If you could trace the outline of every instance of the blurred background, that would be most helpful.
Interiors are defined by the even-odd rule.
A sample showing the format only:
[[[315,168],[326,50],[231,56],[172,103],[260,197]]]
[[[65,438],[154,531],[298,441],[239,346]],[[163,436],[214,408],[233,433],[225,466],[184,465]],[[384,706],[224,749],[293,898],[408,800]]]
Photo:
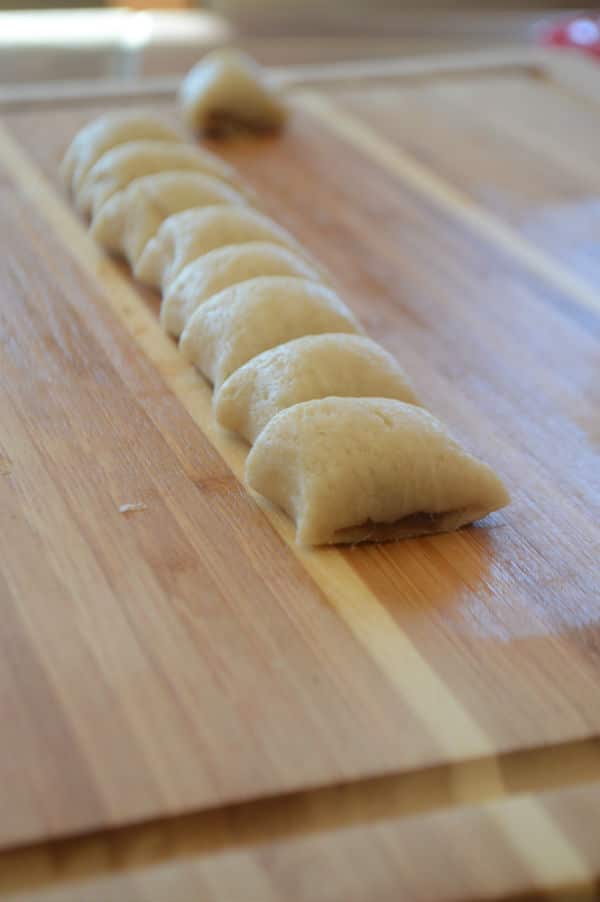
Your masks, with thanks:
[[[62,0],[61,4],[32,0],[24,4],[0,0],[0,83],[7,84],[36,81],[105,77],[127,78],[183,74],[208,48],[233,43],[253,53],[262,62],[276,65],[418,55],[522,45],[541,41],[551,30],[572,17],[577,5],[553,0],[496,3],[485,0],[476,3],[428,0],[418,3],[401,0],[214,0],[207,4],[194,0],[135,0],[129,4],[79,0]],[[589,49],[591,35],[589,30],[580,32]]]

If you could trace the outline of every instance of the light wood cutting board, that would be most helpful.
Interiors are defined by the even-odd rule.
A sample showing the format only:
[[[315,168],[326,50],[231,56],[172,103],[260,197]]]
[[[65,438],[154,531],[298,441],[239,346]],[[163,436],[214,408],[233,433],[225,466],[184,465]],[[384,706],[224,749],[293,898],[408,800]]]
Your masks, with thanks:
[[[145,102],[172,119],[176,111],[170,84],[125,93],[97,83],[92,92],[1,97],[0,169],[2,258],[0,262],[0,720],[0,842],[4,847],[387,775],[410,779],[437,767],[460,775],[477,758],[479,790],[457,781],[453,802],[505,794],[513,753],[542,754],[555,745],[598,778],[600,754],[589,742],[599,734],[600,368],[598,105],[600,74],[569,58],[498,55],[426,65],[398,63],[285,73],[295,111],[292,126],[281,139],[241,140],[213,148],[235,164],[258,194],[263,209],[292,231],[328,267],[369,333],[399,357],[427,406],[503,476],[514,498],[510,507],[481,524],[456,534],[380,546],[306,551],[295,547],[290,522],[249,494],[240,482],[246,448],[213,427],[210,392],[157,326],[158,296],[135,285],[125,268],[102,255],[70,208],[57,179],[58,162],[76,129],[102,111]],[[138,513],[119,513],[121,504],[144,504]]]

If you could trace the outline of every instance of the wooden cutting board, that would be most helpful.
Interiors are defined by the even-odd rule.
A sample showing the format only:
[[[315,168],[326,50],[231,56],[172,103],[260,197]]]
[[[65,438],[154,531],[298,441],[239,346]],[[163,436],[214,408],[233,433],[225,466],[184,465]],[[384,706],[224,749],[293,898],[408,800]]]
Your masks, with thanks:
[[[399,358],[427,406],[503,476],[514,498],[509,508],[458,534],[355,549],[302,550],[295,546],[291,523],[247,492],[241,483],[246,447],[214,428],[209,390],[158,328],[158,296],[135,285],[125,268],[103,256],[72,211],[57,178],[58,161],[76,130],[96,114],[144,102],[171,119],[176,115],[172,83],[17,94],[0,97],[0,189],[2,197],[0,283],[0,723],[0,845],[7,847],[146,821],[343,784],[372,788],[371,780],[403,780],[394,800],[422,785],[429,809],[600,778],[599,635],[600,469],[599,366],[600,129],[600,73],[576,59],[532,52],[420,63],[395,62],[280,72],[294,107],[293,125],[282,137],[214,145],[256,189],[262,208],[295,233],[333,273],[341,292],[371,334]],[[592,879],[595,866],[584,856],[569,877]],[[559,852],[579,843],[551,827]],[[527,775],[520,784],[515,768],[524,755]],[[533,877],[553,881],[540,864]],[[390,818],[397,802],[376,812]]]

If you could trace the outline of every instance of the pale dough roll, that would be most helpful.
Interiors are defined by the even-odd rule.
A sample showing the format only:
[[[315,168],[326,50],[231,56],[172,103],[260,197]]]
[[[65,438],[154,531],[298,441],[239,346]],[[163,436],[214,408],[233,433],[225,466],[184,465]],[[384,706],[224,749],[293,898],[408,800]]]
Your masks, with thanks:
[[[322,285],[301,278],[272,276],[253,279],[228,288],[198,308],[189,321],[181,337],[180,348],[185,356],[218,388],[228,376],[253,357],[265,350],[303,335],[327,332],[360,332],[360,326],[352,314],[334,292]]]
[[[221,387],[215,397],[215,411],[217,420],[224,428],[238,433],[252,443],[264,427],[278,412],[301,402],[332,396],[345,397],[378,397],[391,398],[414,404],[418,403],[407,377],[393,356],[368,337],[348,334],[323,334],[304,336],[266,351],[249,361],[230,376]]]
[[[190,71],[181,84],[179,100],[181,112],[186,123],[191,129],[213,134],[234,128],[244,128],[252,130],[273,130],[281,127],[287,116],[286,107],[271,86],[259,65],[250,56],[235,50],[218,50],[208,54]]]
[[[508,504],[509,497],[501,481],[489,467],[463,450],[435,418],[423,409],[395,400],[376,398],[331,398],[301,403],[277,413],[260,434],[247,459],[246,478],[251,487],[284,510],[296,521],[298,541],[303,544],[328,544],[386,540],[454,530]]]
[[[130,264],[134,266],[149,240],[155,235],[165,219],[174,214],[195,207],[223,204],[245,204],[244,196],[225,182],[213,176],[190,170],[179,170],[156,173],[136,179],[125,189],[116,193],[103,204],[92,220],[91,233],[97,242],[107,249],[124,255]]]
[[[242,244],[228,245],[218,248],[188,264],[169,286],[163,298],[160,315],[163,329],[178,338],[188,320],[199,306],[226,288],[238,283],[261,276],[282,275],[303,277],[318,281],[320,275],[298,255],[282,246],[267,242],[252,241]]]
[[[170,287],[174,280],[189,263],[220,247],[252,241],[268,241],[291,249],[303,255],[303,251],[293,237],[273,220],[248,207],[216,207],[188,210],[170,217],[164,221],[157,234],[147,245],[134,270],[136,278],[145,283],[164,290]]]
[[[64,183],[70,189],[77,192],[89,170],[103,154],[115,147],[131,141],[145,139],[158,140],[164,142],[181,142],[182,138],[176,131],[150,113],[143,111],[131,111],[127,112],[107,114],[97,118],[80,130],[71,143],[65,154],[60,171]]]
[[[188,170],[200,171],[232,183],[236,183],[237,176],[233,168],[216,156],[196,146],[163,141],[141,140],[122,144],[104,153],[90,169],[75,194],[75,203],[80,213],[87,215],[96,214],[104,203],[118,191],[123,190],[135,179],[161,171]]]

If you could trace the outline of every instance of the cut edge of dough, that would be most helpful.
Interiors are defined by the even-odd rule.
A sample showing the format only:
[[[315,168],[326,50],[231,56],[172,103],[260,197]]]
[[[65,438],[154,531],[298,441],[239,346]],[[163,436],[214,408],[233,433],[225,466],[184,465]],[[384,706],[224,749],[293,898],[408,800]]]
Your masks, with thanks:
[[[511,502],[511,497],[502,479],[490,466],[467,452],[449,435],[447,437],[458,452],[478,468],[480,476],[479,498],[466,499],[450,507],[431,510],[417,507],[389,520],[373,520],[367,517],[355,522],[321,523],[314,516],[312,499],[307,495],[308,487],[303,476],[303,470],[295,459],[296,443],[284,442],[284,452],[294,458],[289,461],[291,469],[287,483],[282,489],[278,485],[278,471],[281,465],[281,457],[275,459],[268,449],[275,441],[272,432],[288,418],[295,407],[307,407],[317,402],[308,401],[277,412],[260,434],[247,457],[245,476],[247,484],[255,491],[265,497],[275,507],[284,511],[296,523],[296,542],[302,546],[353,545],[368,542],[384,542],[452,532],[480,520],[505,507]],[[396,404],[435,420],[425,409],[397,400]],[[370,400],[345,398],[340,400]]]
[[[390,523],[368,521],[364,523],[336,530],[329,538],[313,537],[299,523],[297,539],[300,544],[359,544],[369,542],[381,543],[400,539],[413,538],[452,532],[486,517],[493,511],[509,502],[508,494],[505,503],[492,509],[486,508],[465,508],[435,513],[422,511],[415,512]]]

